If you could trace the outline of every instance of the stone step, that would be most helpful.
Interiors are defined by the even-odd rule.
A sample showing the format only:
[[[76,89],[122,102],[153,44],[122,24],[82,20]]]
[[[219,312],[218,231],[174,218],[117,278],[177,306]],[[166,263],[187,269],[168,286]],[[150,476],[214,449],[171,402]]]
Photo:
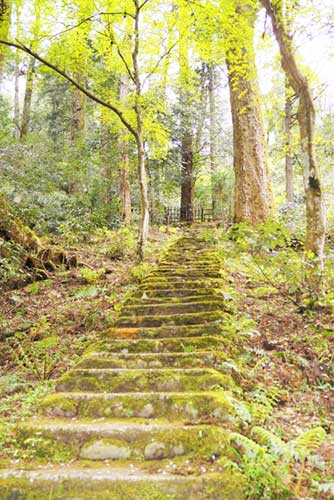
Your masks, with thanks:
[[[211,271],[213,270],[196,270],[192,269],[186,270],[162,270],[158,269],[150,272],[149,277],[157,278],[162,277],[160,278],[173,279],[179,278],[181,279],[185,278],[189,279],[214,278],[221,278],[221,274],[219,270]]]
[[[178,262],[174,261],[158,263],[154,268],[153,266],[151,272],[159,271],[162,273],[170,274],[177,273],[183,273],[188,274],[192,272],[197,272],[201,273],[208,272],[218,272],[223,271],[221,263],[214,263],[211,261],[203,262],[199,263],[195,260],[192,262],[188,260],[188,261],[181,255]]]
[[[193,500],[197,499],[206,500],[240,500],[244,497],[242,477],[234,471],[222,471],[213,473],[201,473],[200,466],[196,475],[192,474],[186,476],[172,474],[170,468],[161,472],[149,472],[142,466],[112,466],[108,465],[98,466],[94,465],[90,467],[86,464],[61,467],[57,466],[41,467],[31,470],[0,470],[0,500],[145,500]]]
[[[194,276],[190,274],[178,275],[174,273],[165,274],[161,275],[155,275],[152,271],[149,275],[142,280],[143,285],[148,283],[155,282],[163,282],[173,285],[177,283],[186,283],[189,285],[193,283],[202,283],[204,282],[219,283],[220,285],[224,282],[222,276],[218,273],[211,273],[212,275],[204,273],[202,275]]]
[[[187,369],[155,368],[152,369],[74,369],[63,376],[57,381],[56,388],[56,392],[112,392],[116,393],[133,392],[157,392],[206,391],[221,387],[228,390],[235,388],[234,380],[228,375],[222,374],[213,369],[194,369],[196,368]]]
[[[216,422],[221,425],[228,423],[232,428],[236,418],[235,411],[232,406],[227,395],[222,391],[214,392],[188,392],[184,393],[164,392],[143,392],[116,394],[112,393],[55,393],[46,397],[40,405],[40,412],[49,417],[71,418],[99,418],[108,419],[119,418],[164,419],[168,421],[199,422],[208,420]]]
[[[183,272],[198,271],[202,272],[205,271],[214,271],[219,272],[221,269],[221,263],[217,262],[215,263],[211,261],[202,262],[200,263],[196,261],[192,262],[183,262],[181,259],[181,262],[167,262],[167,261],[159,263],[156,270],[163,272],[170,272],[179,271]]]
[[[226,347],[226,340],[222,337],[211,335],[206,336],[161,338],[153,339],[114,339],[103,341],[94,344],[87,349],[86,354],[94,352],[133,352],[137,353],[154,352],[194,352],[198,350],[224,350]]]
[[[227,431],[220,426],[208,425],[192,425],[172,424],[107,422],[64,421],[53,419],[48,421],[39,418],[20,425],[17,429],[17,439],[22,450],[32,450],[36,458],[44,459],[46,454],[49,461],[56,463],[65,460],[114,461],[130,460],[135,461],[171,459],[180,456],[184,457],[191,455],[197,460],[208,459],[213,456],[229,455],[230,449]]]
[[[180,303],[174,302],[172,303],[168,302],[152,304],[153,303],[145,304],[141,303],[131,305],[127,304],[122,308],[121,313],[122,316],[151,316],[172,315],[176,315],[192,313],[198,313],[200,312],[207,313],[224,309],[224,303],[223,298],[215,300],[212,298],[205,301],[186,302]]]
[[[178,278],[172,279],[167,280],[166,278],[153,278],[149,276],[143,280],[139,289],[144,292],[145,291],[155,289],[167,289],[172,290],[183,289],[194,289],[192,290],[201,289],[220,289],[224,283],[223,279],[204,278],[200,280],[184,278],[182,279]]]
[[[192,337],[212,335],[219,335],[221,331],[221,323],[203,323],[196,325],[175,325],[155,327],[146,327],[142,328],[134,327],[111,327],[104,332],[104,335],[116,339],[132,339],[141,338],[145,339],[179,337],[180,339],[184,337]]]
[[[216,251],[204,247],[200,248],[193,247],[189,246],[187,248],[179,246],[175,246],[175,247],[168,250],[161,258],[163,260],[167,260],[169,261],[174,258],[178,259],[183,257],[188,258],[193,260],[210,259],[212,258],[217,259],[217,255]]]
[[[80,362],[74,367],[77,369],[88,368],[101,368],[142,369],[171,367],[172,368],[200,368],[211,367],[218,368],[222,366],[222,363],[228,359],[225,353],[219,352],[199,352],[193,353],[144,353],[140,354],[128,353],[119,353],[115,354],[105,353],[96,353],[82,358]]]
[[[223,296],[218,294],[213,291],[210,293],[207,292],[201,295],[192,295],[192,290],[189,290],[190,295],[186,295],[176,296],[167,297],[159,295],[159,291],[157,291],[157,295],[147,294],[143,293],[138,297],[133,296],[125,302],[125,307],[129,306],[154,305],[152,304],[162,305],[166,304],[170,305],[175,304],[185,304],[189,303],[194,304],[210,303],[216,301],[223,302]]]
[[[179,289],[164,287],[166,288],[150,288],[139,286],[137,291],[132,295],[133,300],[137,300],[141,299],[143,300],[151,298],[161,298],[168,297],[178,299],[176,298],[190,297],[197,298],[214,297],[216,294],[214,287],[192,288],[179,288]]]
[[[134,316],[120,316],[116,323],[116,327],[152,327],[184,325],[193,325],[217,322],[222,322],[227,318],[223,311],[216,308],[217,309],[209,312],[171,314],[156,316],[152,315]]]

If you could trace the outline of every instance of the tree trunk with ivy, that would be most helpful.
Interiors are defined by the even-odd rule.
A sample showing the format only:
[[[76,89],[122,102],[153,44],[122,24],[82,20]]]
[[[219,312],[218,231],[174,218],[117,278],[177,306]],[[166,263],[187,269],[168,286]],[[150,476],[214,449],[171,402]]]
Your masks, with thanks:
[[[326,223],[325,211],[320,179],[315,150],[315,110],[310,87],[306,77],[298,67],[291,38],[284,22],[284,17],[282,13],[282,1],[276,2],[274,6],[270,0],[261,0],[272,22],[273,30],[280,49],[282,67],[288,79],[291,86],[299,99],[299,106],[297,115],[300,131],[303,167],[305,183],[307,228],[305,245],[307,250],[311,252],[318,257],[321,265],[323,260],[325,239]]]
[[[233,128],[235,187],[234,194],[234,222],[247,222],[251,224],[261,223],[271,218],[273,210],[273,198],[267,146],[259,94],[254,48],[254,26],[256,11],[248,6],[237,6],[230,30],[227,34],[227,58]]]

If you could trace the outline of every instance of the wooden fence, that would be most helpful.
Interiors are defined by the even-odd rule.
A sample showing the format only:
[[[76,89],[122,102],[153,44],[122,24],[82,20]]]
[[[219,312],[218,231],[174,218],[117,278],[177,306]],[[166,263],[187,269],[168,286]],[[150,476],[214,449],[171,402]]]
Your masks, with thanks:
[[[184,222],[188,223],[195,222],[209,222],[213,220],[213,212],[212,208],[197,207],[191,208],[170,207],[166,207],[164,215],[164,223],[168,225],[178,224]]]

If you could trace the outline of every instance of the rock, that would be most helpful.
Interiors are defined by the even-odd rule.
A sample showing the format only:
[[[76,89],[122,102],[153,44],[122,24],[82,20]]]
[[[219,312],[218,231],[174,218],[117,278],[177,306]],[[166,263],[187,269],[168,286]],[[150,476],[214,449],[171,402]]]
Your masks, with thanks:
[[[139,359],[141,360],[138,360],[137,364],[137,368],[146,368],[147,363],[143,359]]]
[[[185,451],[183,445],[181,444],[177,445],[174,445],[172,449],[172,452],[173,456],[179,456],[184,455]]]
[[[164,443],[154,442],[149,444],[145,447],[144,455],[147,460],[149,460],[162,459],[167,457],[168,456],[165,445]]]
[[[155,361],[153,361],[149,363],[149,367],[152,368],[159,368],[163,366],[161,362],[157,360]]]
[[[216,408],[212,413],[212,417],[219,419],[222,419],[224,415],[224,412],[222,408]]]
[[[76,412],[72,410],[71,412],[71,410],[60,407],[54,407],[54,408],[47,411],[46,413],[47,415],[52,417],[69,418],[73,418],[76,416]]]
[[[100,440],[102,441],[97,441],[91,444],[85,445],[82,449],[80,454],[80,458],[90,460],[120,460],[129,458],[131,454],[131,451],[128,447],[120,445],[120,446],[114,443],[110,443],[105,440]]]
[[[152,404],[146,404],[140,411],[138,414],[139,417],[145,418],[149,418],[153,416],[154,412],[154,408]]]
[[[193,418],[197,418],[199,413],[197,409],[191,406],[187,403],[184,407],[184,409],[185,413]]]
[[[111,407],[108,407],[104,409],[104,415],[105,417],[109,417],[113,414],[112,409]]]

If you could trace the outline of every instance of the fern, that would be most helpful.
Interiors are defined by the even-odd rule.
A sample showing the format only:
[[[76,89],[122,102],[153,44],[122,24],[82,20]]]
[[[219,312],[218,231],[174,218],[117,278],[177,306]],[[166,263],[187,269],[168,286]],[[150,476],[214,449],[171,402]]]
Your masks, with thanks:
[[[230,434],[229,439],[230,441],[235,443],[247,456],[253,457],[261,453],[265,452],[264,448],[252,440],[248,438],[247,437],[235,432],[234,432]]]
[[[288,448],[285,442],[281,440],[278,436],[260,426],[255,426],[252,430],[251,434],[258,443],[265,446],[276,455],[281,456],[287,457],[289,453],[288,452]]]
[[[294,452],[295,458],[301,460],[301,466],[297,483],[295,489],[295,493],[298,498],[301,490],[304,475],[306,460],[309,456],[316,452],[322,442],[326,436],[326,431],[321,427],[317,427],[307,431],[302,434],[295,440],[290,442],[291,445]]]
[[[301,459],[306,458],[310,455],[316,452],[326,436],[326,431],[321,427],[316,427],[305,432],[293,441],[291,443],[293,449],[296,455]]]

